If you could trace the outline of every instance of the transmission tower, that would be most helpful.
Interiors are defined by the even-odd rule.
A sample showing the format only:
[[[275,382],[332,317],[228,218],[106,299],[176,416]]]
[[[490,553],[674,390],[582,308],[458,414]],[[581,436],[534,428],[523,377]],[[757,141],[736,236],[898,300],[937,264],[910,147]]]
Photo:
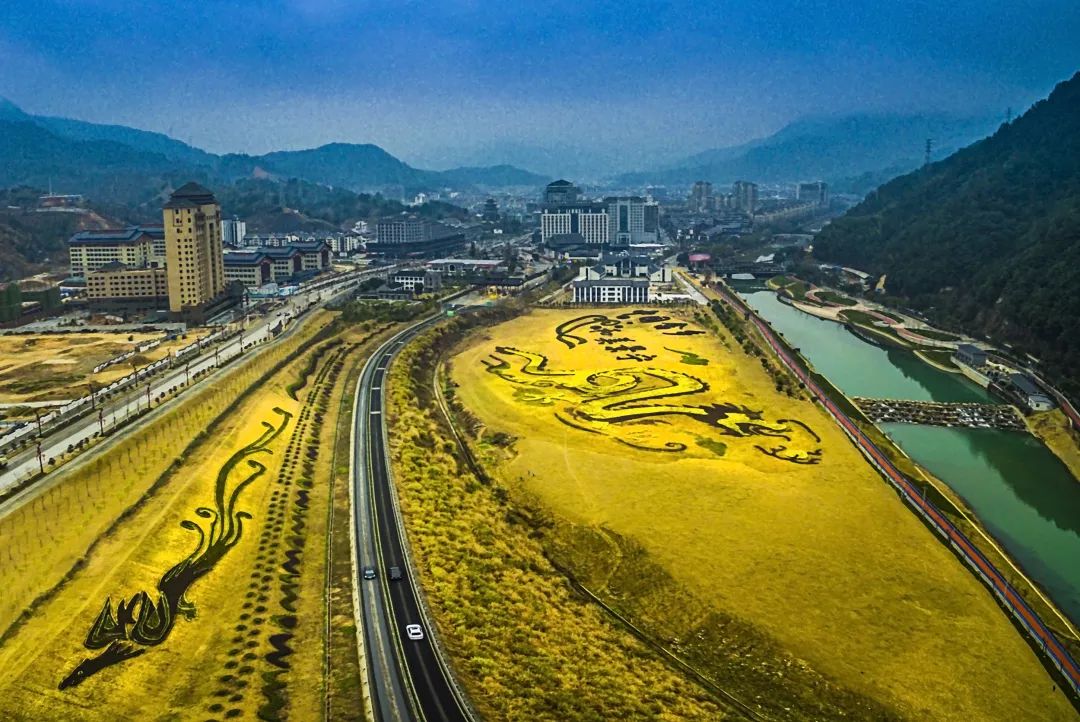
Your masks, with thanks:
[[[928,165],[930,162],[933,145],[934,142],[932,138],[927,138],[925,144],[925,148],[924,165]]]
[[[1012,119],[1012,109],[1010,105],[1007,109],[1006,118],[1006,124],[1010,124]]]

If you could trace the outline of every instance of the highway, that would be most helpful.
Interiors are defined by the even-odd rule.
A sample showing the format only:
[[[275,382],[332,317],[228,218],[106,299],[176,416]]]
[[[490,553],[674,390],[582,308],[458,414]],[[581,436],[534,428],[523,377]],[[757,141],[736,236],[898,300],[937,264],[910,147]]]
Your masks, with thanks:
[[[421,610],[421,594],[404,541],[389,465],[384,410],[384,385],[389,362],[408,340],[439,319],[438,315],[407,328],[382,345],[367,361],[358,381],[353,420],[353,503],[355,588],[362,622],[362,643],[366,656],[372,710],[378,722],[420,721],[453,722],[471,719],[447,668],[434,647],[433,632]],[[425,631],[423,640],[409,640],[404,632],[406,624],[421,624]],[[391,581],[389,568],[398,566],[404,578]],[[363,569],[370,567],[377,571],[376,579],[363,579]]]

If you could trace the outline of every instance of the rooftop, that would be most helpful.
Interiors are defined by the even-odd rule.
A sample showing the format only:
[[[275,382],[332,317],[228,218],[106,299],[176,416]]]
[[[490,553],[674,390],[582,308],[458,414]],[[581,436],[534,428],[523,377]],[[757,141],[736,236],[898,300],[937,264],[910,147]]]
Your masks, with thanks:
[[[189,182],[174,191],[171,195],[169,201],[165,204],[164,208],[188,208],[217,203],[212,191],[194,182]]]
[[[163,226],[129,226],[121,229],[85,230],[75,234],[67,240],[68,245],[113,245],[136,244],[143,242],[144,237],[160,240],[164,238]]]
[[[444,258],[432,260],[427,262],[428,266],[439,264],[455,264],[481,266],[498,266],[504,262],[496,259],[466,259]]]
[[[575,287],[623,286],[649,286],[649,280],[645,278],[607,278],[600,280],[575,280],[573,283]]]
[[[1036,385],[1029,377],[1024,374],[1018,373],[1014,373],[1009,376],[1010,382],[1016,389],[1025,394],[1032,396],[1037,395],[1042,396],[1046,396],[1045,392]]]

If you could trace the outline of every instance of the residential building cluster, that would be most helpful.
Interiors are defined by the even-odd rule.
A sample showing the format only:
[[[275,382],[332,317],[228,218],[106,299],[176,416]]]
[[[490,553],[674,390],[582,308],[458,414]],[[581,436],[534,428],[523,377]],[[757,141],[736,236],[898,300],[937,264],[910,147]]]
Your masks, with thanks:
[[[747,181],[736,181],[732,186],[731,193],[714,193],[713,184],[707,181],[696,181],[692,187],[687,202],[687,207],[691,212],[699,214],[706,214],[731,210],[750,216],[754,214],[759,204],[759,190],[757,184]]]

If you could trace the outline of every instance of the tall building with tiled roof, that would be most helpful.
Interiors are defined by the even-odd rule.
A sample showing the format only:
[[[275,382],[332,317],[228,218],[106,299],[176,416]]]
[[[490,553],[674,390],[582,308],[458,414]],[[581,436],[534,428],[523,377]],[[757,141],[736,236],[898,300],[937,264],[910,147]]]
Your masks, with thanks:
[[[172,193],[163,210],[168,283],[169,309],[174,314],[187,314],[199,311],[224,295],[225,287],[220,207],[212,192],[193,181],[184,185]]]

